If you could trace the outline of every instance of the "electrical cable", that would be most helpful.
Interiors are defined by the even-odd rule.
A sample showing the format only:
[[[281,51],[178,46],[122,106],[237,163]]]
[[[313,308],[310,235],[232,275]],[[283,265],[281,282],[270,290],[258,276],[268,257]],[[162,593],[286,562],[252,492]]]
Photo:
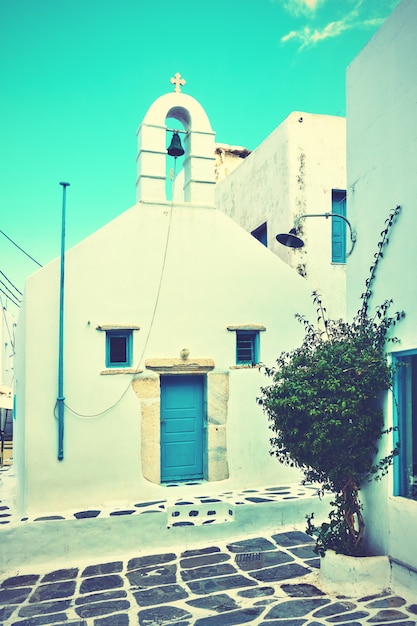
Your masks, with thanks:
[[[21,291],[17,288],[9,278],[0,270],[0,273],[7,281],[19,294],[19,295],[23,295]]]
[[[150,324],[149,328],[137,367],[135,368],[136,372],[131,376],[128,384],[117,400],[110,406],[98,413],[92,414],[85,414],[77,412],[64,402],[64,407],[74,415],[83,419],[93,419],[101,416],[107,413],[116,407],[130,389],[134,377],[140,368],[148,343],[152,330],[159,302],[165,268],[170,237],[173,211],[174,201],[174,196],[176,173],[176,159],[175,157],[174,166],[174,171],[171,189],[172,196],[171,201],[168,227],[162,264],[159,282]],[[57,419],[55,404],[54,414]]]
[[[20,301],[16,301],[9,295],[0,287],[0,292],[4,294],[3,295],[11,301],[15,306],[20,307]]]
[[[0,303],[5,324],[10,341],[13,351],[13,355],[11,356],[14,356],[15,352],[15,348],[14,339],[12,336],[9,325],[7,317],[5,312],[6,310],[3,304],[3,300],[0,294]]]
[[[3,231],[0,228],[0,234],[1,234],[5,237],[15,246],[29,258],[34,262],[40,267],[42,267],[42,265],[35,259],[30,255],[13,240]]]
[[[18,301],[20,302],[20,298],[14,294],[8,286],[0,279],[0,283],[11,295],[14,298]],[[4,294],[4,291],[3,292]]]

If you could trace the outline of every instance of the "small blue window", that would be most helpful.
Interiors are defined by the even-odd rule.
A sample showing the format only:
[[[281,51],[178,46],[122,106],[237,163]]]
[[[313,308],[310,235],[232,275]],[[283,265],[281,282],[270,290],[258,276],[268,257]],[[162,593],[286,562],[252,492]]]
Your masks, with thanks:
[[[346,263],[346,222],[342,219],[335,217],[332,220],[332,263]],[[346,218],[346,191],[342,190],[332,190],[332,213],[342,215]]]
[[[106,333],[106,367],[130,367],[132,364],[132,330],[108,330]]]
[[[259,331],[239,330],[236,333],[236,364],[248,364],[253,365],[259,362]]]
[[[393,406],[394,414],[393,423],[398,429],[396,433],[400,443],[399,455],[395,458],[394,471],[394,494],[415,500],[417,500],[417,350],[394,354],[394,363],[399,366],[395,376],[394,387],[395,401]]]

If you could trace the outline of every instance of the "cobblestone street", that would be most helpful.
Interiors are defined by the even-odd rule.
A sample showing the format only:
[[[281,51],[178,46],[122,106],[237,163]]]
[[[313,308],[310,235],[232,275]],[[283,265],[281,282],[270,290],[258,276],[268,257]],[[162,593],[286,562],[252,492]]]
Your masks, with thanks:
[[[178,552],[167,552],[136,556],[127,559],[75,566],[57,570],[28,573],[15,576],[3,576],[0,588],[0,623],[5,626],[36,626],[45,624],[91,626],[169,626],[226,626],[243,623],[270,626],[308,626],[377,624],[411,626],[417,624],[417,594],[413,600],[387,592],[381,595],[356,598],[332,597],[320,590],[317,580],[319,560],[313,552],[311,538],[301,531],[288,530],[276,534],[214,544]]]

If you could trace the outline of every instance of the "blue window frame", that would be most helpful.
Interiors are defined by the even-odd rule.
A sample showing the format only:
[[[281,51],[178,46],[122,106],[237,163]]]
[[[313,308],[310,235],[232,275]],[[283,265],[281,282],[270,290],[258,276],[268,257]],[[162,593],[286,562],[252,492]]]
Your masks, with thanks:
[[[106,367],[110,368],[115,367],[130,367],[132,364],[132,339],[133,337],[132,330],[106,330]]]
[[[340,219],[336,218],[332,218],[332,263],[346,263],[346,222],[342,219]],[[332,189],[332,212],[346,217],[346,191]]]
[[[236,364],[249,364],[253,365],[259,362],[259,331],[241,330],[236,330]]]
[[[400,443],[400,450],[394,464],[394,494],[415,500],[417,500],[417,350],[393,354],[394,364],[398,366],[394,383],[394,417],[393,422],[398,428],[396,435]]]

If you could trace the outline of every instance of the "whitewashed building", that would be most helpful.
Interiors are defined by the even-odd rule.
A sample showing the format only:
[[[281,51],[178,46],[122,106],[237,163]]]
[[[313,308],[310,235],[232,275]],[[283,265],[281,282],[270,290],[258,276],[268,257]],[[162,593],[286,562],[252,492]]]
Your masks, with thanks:
[[[304,247],[296,250],[285,247],[276,241],[276,234],[290,231],[296,219],[303,215],[334,213],[346,215],[346,155],[345,118],[301,112],[293,112],[249,155],[232,171],[216,187],[216,206],[231,217],[278,256],[307,279],[311,291],[316,289],[323,295],[330,317],[343,317],[345,313],[345,282],[346,260],[351,248],[350,233],[343,219],[319,217],[304,218],[300,221],[297,229],[305,243]]]
[[[293,317],[296,312],[310,313],[311,304],[308,286],[297,273],[214,206],[214,134],[206,113],[195,99],[177,90],[154,101],[138,130],[137,204],[67,252],[65,264],[64,369],[64,424],[62,441],[58,441],[57,385],[60,264],[58,258],[28,278],[18,328],[16,371],[17,406],[15,448],[21,510],[30,515],[42,512],[166,497],[166,485],[205,484],[205,489],[240,489],[252,486],[297,482],[301,475],[295,470],[281,465],[269,455],[269,432],[267,420],[256,402],[260,386],[268,382],[255,365],[261,361],[271,365],[282,349],[290,349],[301,340],[302,329]],[[184,127],[184,203],[166,200],[167,143],[173,134],[166,127],[166,118],[177,120]],[[291,291],[292,298],[282,300],[282,291]],[[69,186],[67,199],[70,212],[71,198]],[[63,458],[58,460],[60,445]]]
[[[414,0],[403,0],[349,67],[347,73],[347,162],[349,215],[357,231],[357,245],[348,265],[347,299],[350,316],[356,311],[372,259],[390,210],[400,205],[401,211],[394,227],[374,284],[372,304],[377,305],[389,298],[393,299],[392,311],[404,310],[407,316],[396,326],[394,331],[401,343],[388,345],[394,362],[404,366],[397,373],[393,396],[388,399],[385,410],[387,427],[397,426],[399,430],[385,440],[388,450],[398,437],[401,445],[399,456],[390,475],[381,482],[369,484],[365,491],[365,515],[367,538],[372,552],[390,555],[395,577],[415,590],[417,583],[417,343],[416,281],[417,249],[415,238],[417,223],[416,201],[417,193],[417,48],[415,43],[417,28],[417,6]]]

